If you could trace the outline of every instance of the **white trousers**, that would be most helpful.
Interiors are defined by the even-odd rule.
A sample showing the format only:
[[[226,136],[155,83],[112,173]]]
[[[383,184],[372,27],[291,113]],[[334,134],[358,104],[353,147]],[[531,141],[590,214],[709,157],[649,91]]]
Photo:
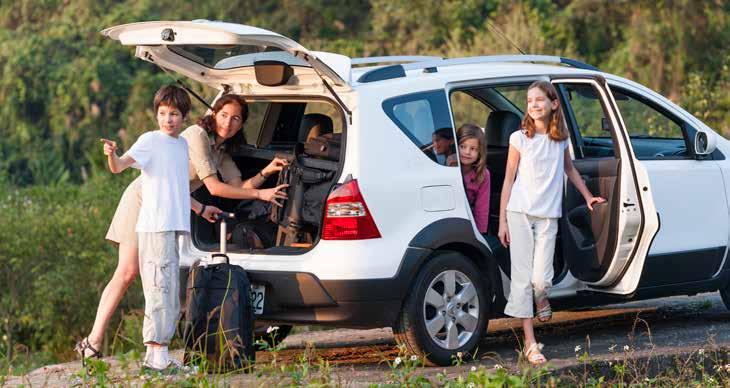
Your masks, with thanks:
[[[533,300],[533,292],[536,299],[546,297],[551,286],[554,273],[553,266],[553,260],[558,223],[558,218],[545,218],[535,217],[522,213],[508,211],[506,215],[510,239],[511,276],[510,291],[505,311],[506,315],[519,318],[530,318],[534,317]]]
[[[180,310],[179,289],[179,267],[178,238],[179,232],[169,231],[152,233],[138,232],[140,272],[145,300],[145,314],[143,322],[143,340],[145,344],[152,342],[163,345],[168,345],[174,334]]]

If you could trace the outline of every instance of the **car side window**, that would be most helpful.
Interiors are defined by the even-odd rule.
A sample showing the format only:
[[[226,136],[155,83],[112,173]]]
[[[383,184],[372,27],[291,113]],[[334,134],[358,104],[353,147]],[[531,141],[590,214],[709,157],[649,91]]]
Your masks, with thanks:
[[[576,152],[576,158],[580,159],[591,158],[616,157],[616,150],[613,132],[607,117],[606,111],[599,93],[593,85],[588,83],[560,84],[560,89],[562,93],[564,102],[564,112],[567,124],[573,129],[573,139]]]
[[[392,98],[384,101],[382,105],[385,112],[388,116],[411,141],[417,147],[423,152],[426,157],[441,165],[450,165],[449,161],[454,158],[449,156],[455,152],[454,135],[446,95],[443,90],[416,93]]]
[[[662,112],[660,108],[656,107],[648,100],[634,93],[612,86],[612,92],[630,137],[631,144],[637,159],[648,160],[675,159],[685,159],[691,157],[687,145],[687,138],[679,120],[672,119],[669,114]]]

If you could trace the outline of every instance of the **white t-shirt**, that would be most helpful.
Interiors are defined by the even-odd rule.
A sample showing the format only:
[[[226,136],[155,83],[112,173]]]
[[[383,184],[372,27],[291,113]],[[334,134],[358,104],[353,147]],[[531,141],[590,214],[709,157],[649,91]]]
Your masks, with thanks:
[[[188,168],[188,148],[185,139],[181,137],[174,138],[158,130],[142,134],[126,154],[135,160],[133,167],[141,169],[141,194],[142,202],[136,228],[136,232],[190,231],[190,198]]]
[[[524,213],[530,216],[548,218],[559,218],[562,214],[563,178],[564,172],[564,152],[568,145],[567,140],[561,141],[553,141],[548,135],[535,133],[534,138],[528,138],[523,129],[510,134],[509,144],[520,152],[520,158],[516,178],[505,210]]]

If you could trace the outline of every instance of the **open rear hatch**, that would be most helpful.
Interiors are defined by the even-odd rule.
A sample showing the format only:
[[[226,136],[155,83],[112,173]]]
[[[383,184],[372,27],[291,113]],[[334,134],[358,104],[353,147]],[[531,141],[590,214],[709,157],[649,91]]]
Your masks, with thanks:
[[[140,58],[214,88],[242,94],[272,94],[272,88],[258,82],[254,65],[273,61],[290,65],[293,72],[283,85],[277,87],[277,94],[285,94],[289,91],[322,93],[324,89],[329,90],[341,104],[335,93],[350,91],[351,58],[339,54],[310,51],[295,41],[272,31],[244,25],[203,20],[190,21],[157,21],[126,24],[104,29],[102,34],[125,45],[136,46],[136,56]]]

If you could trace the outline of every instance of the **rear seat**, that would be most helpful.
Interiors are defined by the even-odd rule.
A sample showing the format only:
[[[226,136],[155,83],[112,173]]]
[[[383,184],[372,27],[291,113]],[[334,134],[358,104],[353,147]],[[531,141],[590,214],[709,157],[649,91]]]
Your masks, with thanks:
[[[491,179],[490,206],[490,217],[488,230],[489,234],[495,235],[497,234],[499,215],[499,202],[504,179],[509,146],[509,138],[511,134],[519,129],[521,124],[521,118],[516,114],[510,111],[492,111],[489,116],[485,128],[485,132],[487,147],[487,166],[490,172]]]

